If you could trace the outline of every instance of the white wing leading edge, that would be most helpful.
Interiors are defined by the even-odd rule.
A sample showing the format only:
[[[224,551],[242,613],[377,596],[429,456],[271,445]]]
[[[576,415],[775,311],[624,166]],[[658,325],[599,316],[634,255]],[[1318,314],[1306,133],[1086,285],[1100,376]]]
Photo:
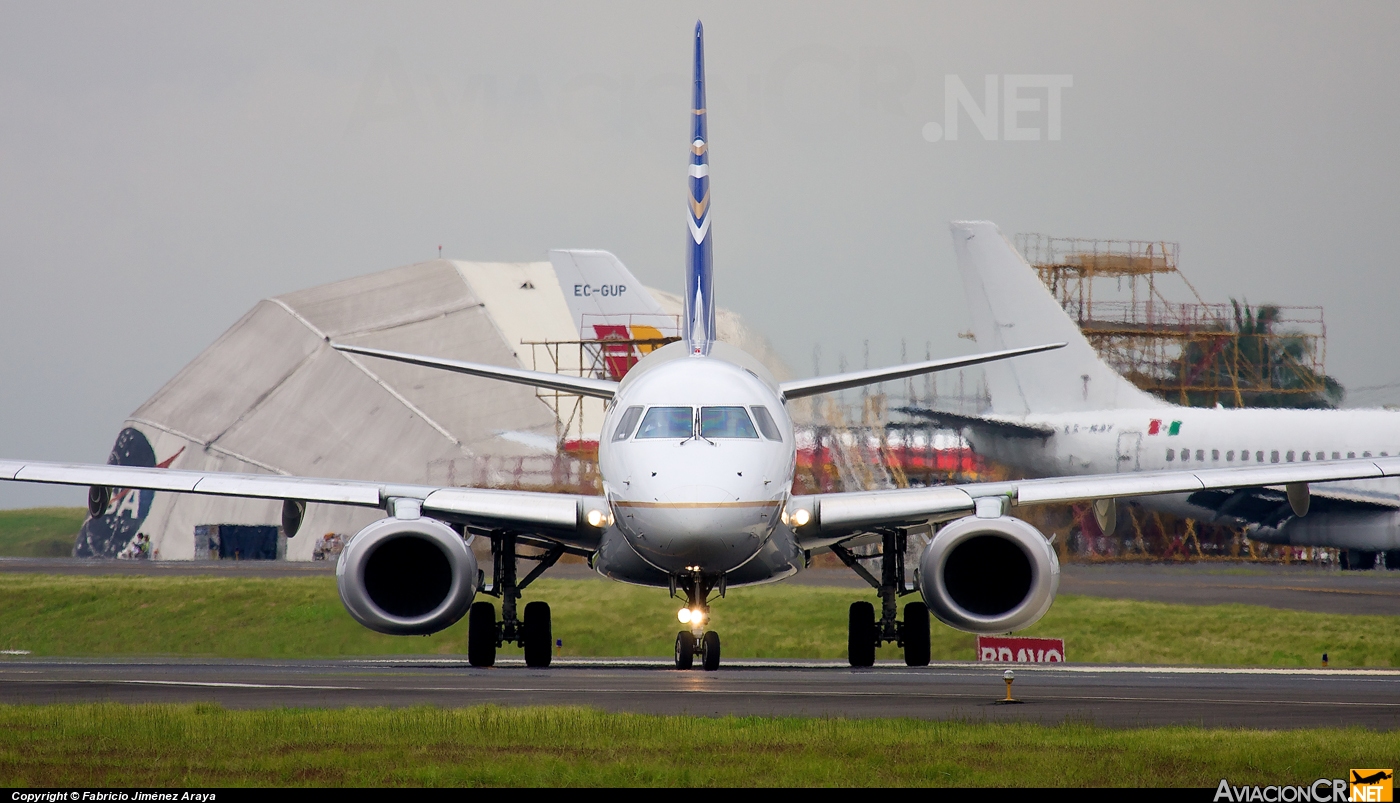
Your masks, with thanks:
[[[1307,483],[1400,476],[1400,457],[1286,464],[1193,471],[1169,471],[1038,479],[899,490],[841,493],[793,497],[787,511],[802,544],[809,548],[837,542],[856,533],[879,527],[914,526],[945,521],[971,514],[1002,515],[1012,506],[1088,501],[1223,489],[1287,485],[1292,495],[1307,495]]]
[[[1400,457],[1189,471],[1174,471],[1023,480],[914,489],[793,496],[785,514],[805,548],[839,542],[853,535],[879,527],[915,526],[946,521],[973,513],[1001,516],[1014,506],[1098,500],[1221,489],[1287,486],[1291,496],[1307,497],[1307,483],[1400,476]],[[395,506],[404,499],[427,514],[479,527],[518,529],[566,542],[583,543],[594,541],[612,520],[604,497],[536,492],[441,487],[274,475],[187,471],[110,465],[0,461],[0,481],[11,481],[148,490],[372,507],[395,513]]]
[[[393,484],[364,481],[308,478],[267,474],[243,474],[88,464],[67,464],[0,460],[0,481],[12,481],[160,491],[346,505],[384,509],[393,514],[400,501],[409,501],[426,514],[479,527],[517,529],[568,542],[595,541],[610,520],[602,497],[534,492]]]
[[[1067,344],[1060,342],[944,359],[872,369],[784,382],[779,386],[785,400],[847,389],[920,375],[1003,360],[1013,357],[1031,354],[1062,348]]]
[[[615,394],[619,383],[609,380],[579,377],[476,363],[363,347],[332,343],[332,347],[342,352],[375,357],[421,366],[481,377],[610,400]]]

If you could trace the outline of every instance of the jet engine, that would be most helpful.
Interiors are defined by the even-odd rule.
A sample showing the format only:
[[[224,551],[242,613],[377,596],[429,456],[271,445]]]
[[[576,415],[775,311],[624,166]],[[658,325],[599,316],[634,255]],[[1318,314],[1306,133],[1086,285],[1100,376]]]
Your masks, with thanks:
[[[1045,537],[1034,526],[1013,517],[979,518],[974,516],[960,519],[941,528],[920,557],[918,585],[929,608],[940,621],[963,631],[982,634],[1004,633],[1027,627],[1043,616],[1053,602],[1059,583],[1059,560]]]
[[[460,536],[445,524],[430,518],[384,518],[365,527],[343,548],[336,570],[339,593],[345,608],[358,623],[378,632],[397,635],[424,635],[443,630],[461,619],[473,601],[479,581],[477,560]]]

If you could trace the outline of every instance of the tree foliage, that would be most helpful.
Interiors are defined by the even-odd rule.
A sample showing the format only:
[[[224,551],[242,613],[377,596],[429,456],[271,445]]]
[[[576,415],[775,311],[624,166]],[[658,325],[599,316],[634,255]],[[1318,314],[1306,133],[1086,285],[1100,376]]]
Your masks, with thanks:
[[[1268,303],[1252,309],[1248,303],[1232,300],[1234,322],[1219,328],[1219,335],[1208,332],[1188,343],[1176,368],[1178,386],[1185,388],[1180,401],[1192,406],[1205,406],[1289,408],[1335,408],[1342,402],[1346,391],[1337,380],[1313,369],[1314,338],[1299,332],[1278,331],[1280,307]]]

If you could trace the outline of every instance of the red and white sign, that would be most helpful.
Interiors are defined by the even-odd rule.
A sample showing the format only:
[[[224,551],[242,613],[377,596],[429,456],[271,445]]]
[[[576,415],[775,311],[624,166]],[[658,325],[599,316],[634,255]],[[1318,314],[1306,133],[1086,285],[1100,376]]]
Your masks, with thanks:
[[[1065,649],[1063,639],[1010,637],[977,636],[977,650],[978,660],[986,662],[1039,663],[1065,662]]]

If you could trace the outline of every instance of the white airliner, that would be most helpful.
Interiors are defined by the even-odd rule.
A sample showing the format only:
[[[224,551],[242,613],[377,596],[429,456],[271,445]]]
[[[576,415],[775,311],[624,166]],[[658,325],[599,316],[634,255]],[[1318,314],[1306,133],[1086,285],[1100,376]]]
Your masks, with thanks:
[[[925,413],[965,428],[977,452],[1038,476],[1150,472],[1177,469],[1280,466],[1400,455],[1400,413],[1387,410],[1208,409],[1175,406],[1139,390],[1103,362],[1032,269],[992,222],[978,221],[950,224],[975,338],[983,346],[1004,349],[1052,340],[1068,342],[1067,348],[1034,359],[986,366],[993,413],[983,419]],[[1257,487],[1215,488],[1139,500],[1145,506],[1201,520],[1247,527],[1249,537],[1270,543],[1350,549],[1353,566],[1369,568],[1381,551],[1392,569],[1400,566],[1400,482],[1392,478],[1329,483],[1311,488],[1310,503],[1291,505],[1284,490]],[[1116,509],[1105,500],[1095,509],[1105,530],[1111,530]]]
[[[1400,473],[1400,459],[1256,464],[1219,469],[1132,473],[899,490],[797,496],[791,493],[795,464],[795,434],[785,406],[790,399],[1060,348],[1057,343],[781,383],[745,352],[716,341],[702,30],[697,23],[688,210],[689,238],[682,340],[647,354],[621,381],[573,377],[347,346],[342,351],[595,397],[608,401],[599,452],[604,495],[587,496],[117,466],[0,461],[0,479],[89,486],[90,510],[102,513],[116,488],[283,500],[283,529],[295,535],[308,502],[381,508],[388,514],[352,537],[337,562],[338,591],[350,616],[371,629],[390,634],[432,634],[469,615],[468,660],[476,666],[493,665],[498,646],[520,644],[530,667],[550,664],[553,627],[547,602],[533,601],[517,616],[520,592],[565,553],[586,555],[594,569],[609,578],[685,595],[675,653],[677,667],[689,668],[698,654],[707,670],[720,666],[720,636],[708,627],[711,603],[734,587],[781,580],[802,571],[812,550],[829,546],[879,591],[880,609],[863,600],[850,606],[849,655],[851,664],[869,666],[880,643],[897,642],[910,665],[926,665],[930,657],[929,612],[955,628],[978,633],[1008,632],[1033,624],[1050,607],[1059,584],[1059,564],[1044,535],[1009,513],[1019,505],[1290,484],[1305,501],[1307,482]],[[903,576],[908,532],[931,525],[941,528],[923,552],[912,584]],[[493,555],[492,581],[488,585],[467,542],[468,537],[489,537]],[[878,578],[850,554],[851,545],[880,542],[883,558]],[[897,598],[918,591],[925,602],[909,602],[898,619]],[[501,619],[490,601],[474,602],[478,592],[502,598]],[[536,562],[528,575],[516,573],[521,559]]]

